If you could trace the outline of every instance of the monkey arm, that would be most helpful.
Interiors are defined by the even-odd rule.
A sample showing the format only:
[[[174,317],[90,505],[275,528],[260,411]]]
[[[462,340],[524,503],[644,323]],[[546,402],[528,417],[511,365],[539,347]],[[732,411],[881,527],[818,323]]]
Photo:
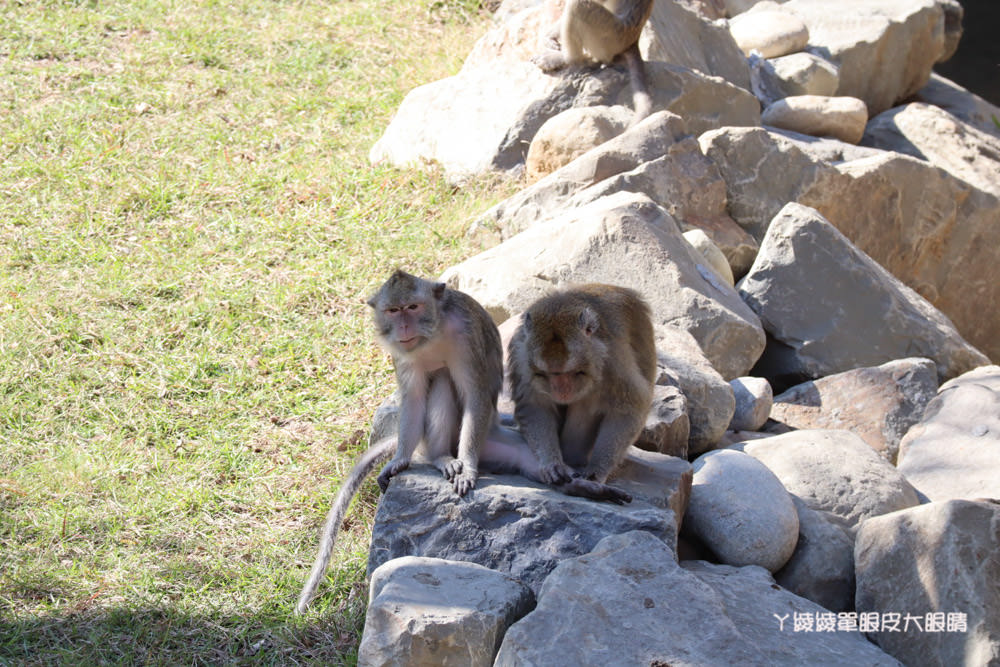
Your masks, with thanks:
[[[572,469],[564,462],[560,447],[558,415],[554,409],[543,405],[538,405],[538,398],[529,401],[517,402],[515,409],[515,416],[523,436],[539,461],[539,473],[542,481],[549,484],[559,484],[569,481],[573,473]]]
[[[644,425],[646,416],[645,412],[609,414],[601,421],[589,462],[581,472],[582,477],[604,483],[625,457],[628,447],[634,443]]]

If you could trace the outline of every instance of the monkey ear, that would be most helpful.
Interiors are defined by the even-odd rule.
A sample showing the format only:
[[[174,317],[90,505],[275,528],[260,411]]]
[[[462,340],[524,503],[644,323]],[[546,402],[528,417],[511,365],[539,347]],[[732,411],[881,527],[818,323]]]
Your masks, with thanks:
[[[441,282],[437,283],[433,283],[432,292],[436,300],[440,300],[442,297],[447,287],[446,283]]]
[[[374,295],[368,299],[365,303],[369,306],[373,308],[377,307],[376,306],[376,303],[377,295]]]
[[[599,323],[597,313],[588,307],[582,310],[580,314],[580,326],[584,333],[588,336],[592,335],[598,328]]]

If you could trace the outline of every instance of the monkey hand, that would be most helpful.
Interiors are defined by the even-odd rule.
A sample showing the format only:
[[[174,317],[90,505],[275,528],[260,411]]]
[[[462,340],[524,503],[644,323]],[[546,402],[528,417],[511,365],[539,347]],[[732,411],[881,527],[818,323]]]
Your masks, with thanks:
[[[454,476],[451,480],[455,491],[459,496],[463,496],[475,487],[478,475],[477,470],[467,467],[460,473]]]
[[[409,458],[400,460],[394,459],[384,466],[377,479],[380,489],[384,494],[387,489],[391,478],[409,467]]]
[[[539,472],[540,478],[544,483],[556,485],[562,484],[568,482],[574,477],[574,470],[560,460],[552,463],[541,465]]]

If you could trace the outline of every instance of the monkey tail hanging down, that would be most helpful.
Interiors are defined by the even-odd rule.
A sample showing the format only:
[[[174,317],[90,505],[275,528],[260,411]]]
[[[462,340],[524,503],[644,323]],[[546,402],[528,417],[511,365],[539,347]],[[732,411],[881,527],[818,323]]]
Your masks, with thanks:
[[[570,65],[577,65],[593,62],[609,64],[619,55],[623,56],[628,67],[635,113],[632,123],[637,123],[651,113],[652,107],[644,65],[638,46],[638,39],[653,9],[653,0],[567,0],[559,22],[549,36],[550,48],[532,59],[544,72],[552,72]]]

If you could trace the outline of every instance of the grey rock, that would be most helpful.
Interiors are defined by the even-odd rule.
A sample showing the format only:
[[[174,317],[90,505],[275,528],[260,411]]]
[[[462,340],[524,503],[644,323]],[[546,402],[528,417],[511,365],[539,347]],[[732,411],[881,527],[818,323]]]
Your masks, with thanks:
[[[863,100],[873,115],[892,107],[895,103],[917,92],[928,80],[932,67],[945,54],[944,9],[934,0],[840,0],[835,11],[831,11],[827,0],[791,0],[783,4],[782,9],[798,15],[808,28],[811,47],[832,62],[838,63],[840,71],[840,84],[836,95],[856,97]]]
[[[1000,311],[981,307],[983,303],[1000,302],[1000,265],[996,262],[994,249],[1000,245],[1000,200],[923,161],[895,153],[880,152],[832,165],[805,152],[799,143],[762,129],[733,128],[701,135],[700,142],[707,155],[717,164],[728,186],[729,211],[733,218],[760,240],[769,223],[785,204],[792,201],[815,208],[865,253],[922,296],[952,320],[964,338],[990,356],[1000,358]],[[893,356],[927,356],[914,349]],[[958,372],[987,363],[981,359]]]
[[[881,621],[888,612],[898,614],[900,631],[909,624],[908,632],[881,630],[868,635],[884,650],[906,664],[944,667],[954,665],[995,665],[1000,663],[1000,552],[1000,504],[995,502],[950,501],[932,503],[864,521],[858,531],[855,552],[857,587],[857,608],[859,615],[875,613]],[[962,628],[948,628],[949,618],[965,622]],[[933,629],[927,630],[928,614]]]
[[[650,535],[636,532],[605,538],[590,554],[562,562],[541,589],[537,608],[508,630],[495,663],[505,667],[513,665],[797,665],[894,665],[899,664],[855,632],[792,632],[792,614],[812,615],[831,613],[776,586],[766,570],[753,566],[741,568],[686,563],[684,568],[674,563],[670,549]]]
[[[941,108],[962,121],[994,137],[1000,138],[1000,128],[994,119],[1000,119],[1000,108],[941,75],[932,72],[930,80],[914,97],[914,101],[923,102]]]
[[[622,506],[567,496],[540,484],[510,475],[481,475],[474,490],[464,497],[457,497],[450,484],[432,466],[415,466],[394,478],[379,503],[374,523],[368,567],[369,572],[391,559],[412,555],[476,563],[506,573],[536,590],[560,560],[589,552],[600,539],[610,534],[638,530],[647,530],[671,550],[675,549],[678,518],[683,515],[689,495],[691,473],[689,463],[680,459],[632,449],[626,462],[611,483],[633,494],[633,503]]]
[[[670,385],[655,385],[652,404],[645,426],[634,446],[641,449],[686,459],[688,452],[688,444],[690,433],[690,420],[688,415],[687,400],[679,387]]]
[[[783,56],[767,59],[754,55],[750,57],[752,79],[754,83],[753,91],[766,107],[781,98],[804,95],[834,96],[839,85],[839,75],[837,66],[816,54],[805,52],[799,52]]]
[[[798,515],[788,493],[774,474],[763,464],[752,457],[734,450],[719,450],[705,453],[693,462],[693,478],[690,502],[684,525],[724,563],[737,566],[756,565],[773,572],[785,565],[795,549],[799,531]]]
[[[928,404],[921,420],[907,432],[900,445],[898,468],[916,488],[922,497],[934,501],[953,499],[971,499],[983,497],[1000,498],[1000,366],[990,365],[966,373],[942,385],[937,394]]]
[[[862,139],[868,119],[868,111],[863,101],[857,98],[844,96],[798,95],[780,99],[769,105],[762,114],[761,119],[762,124],[814,136],[835,138],[847,143],[856,144]]]
[[[825,430],[803,430],[752,441],[733,446],[763,462],[781,481],[789,493],[798,496],[812,509],[827,511],[845,519],[852,525],[867,518],[907,508],[919,504],[916,492],[903,476],[856,435],[847,431]]]
[[[985,362],[986,358],[961,337],[949,320],[918,294],[900,282],[860,250],[814,209],[790,202],[772,221],[753,267],[738,285],[740,295],[760,317],[765,329],[775,342],[767,347],[755,373],[773,379],[814,378],[909,356],[923,356],[935,360],[940,379],[950,378]]]
[[[500,322],[523,310],[535,300],[559,285],[584,282],[602,282],[635,288],[649,302],[658,337],[669,328],[690,332],[712,364],[726,378],[745,374],[763,348],[763,334],[752,311],[708,268],[699,269],[695,252],[684,239],[674,220],[646,196],[622,192],[603,198],[585,207],[566,211],[564,215],[528,229],[502,243],[444,272],[443,280],[474,297]]]
[[[849,430],[858,435],[888,461],[895,464],[901,439],[921,418],[927,405],[934,396],[938,386],[936,367],[930,359],[910,358],[888,362],[879,366],[862,368],[831,375],[795,386],[775,397],[770,416],[782,425],[795,429],[830,429]]]
[[[748,11],[735,16],[729,23],[729,29],[736,43],[745,55],[749,56],[753,51],[766,58],[782,56],[803,50],[809,42],[809,31],[805,23],[795,14],[777,8],[759,9],[755,7],[752,11]]]
[[[507,627],[534,608],[534,594],[526,586],[500,573],[475,564],[418,557],[404,557],[387,562],[372,572],[368,609],[358,656],[358,665],[448,665],[491,666]]]
[[[676,2],[655,2],[649,21],[639,40],[640,51],[647,61],[664,62],[719,77],[743,89],[749,89],[749,74],[747,64],[739,48],[726,28],[716,23],[708,21]]]
[[[729,383],[732,388],[735,401],[735,409],[733,417],[727,430],[736,430],[757,431],[765,424],[771,412],[773,401],[773,393],[769,382],[763,378],[747,376],[733,379]]]
[[[795,551],[785,565],[774,575],[777,583],[794,593],[834,612],[851,612],[854,608],[855,583],[854,560],[854,534],[846,521],[831,513],[811,509],[801,499],[792,496],[799,519],[799,533]]]
[[[678,386],[686,397],[690,428],[688,447],[688,456],[697,455],[716,447],[733,415],[735,406],[732,389],[728,383],[710,364],[690,334],[678,330],[663,328],[660,333],[658,348],[658,364],[661,372],[657,384],[670,384]]]
[[[885,111],[872,119],[864,132],[863,145],[901,153],[926,161],[985,192],[1000,197],[1000,138],[969,125],[942,109],[928,104],[913,103]]]

